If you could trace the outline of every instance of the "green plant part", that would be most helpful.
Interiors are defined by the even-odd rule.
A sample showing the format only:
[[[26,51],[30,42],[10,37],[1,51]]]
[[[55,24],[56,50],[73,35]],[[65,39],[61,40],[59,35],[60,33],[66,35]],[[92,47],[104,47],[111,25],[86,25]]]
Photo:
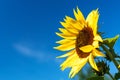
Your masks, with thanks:
[[[110,69],[106,62],[102,60],[101,62],[99,59],[97,63],[96,63],[99,70],[100,71],[95,71],[97,70],[93,69],[95,73],[99,76],[104,76],[104,74],[108,73]]]
[[[103,40],[103,44],[107,45],[110,49],[113,49],[114,45],[118,39],[119,37],[119,35],[114,36],[116,37],[111,38],[107,38]]]

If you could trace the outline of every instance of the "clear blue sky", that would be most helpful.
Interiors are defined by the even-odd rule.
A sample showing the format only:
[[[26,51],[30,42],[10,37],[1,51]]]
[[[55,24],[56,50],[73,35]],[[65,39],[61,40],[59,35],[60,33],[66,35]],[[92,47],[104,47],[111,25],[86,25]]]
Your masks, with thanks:
[[[56,59],[55,57],[64,53],[61,52],[53,49],[53,46],[56,46],[55,41],[59,40],[60,38],[54,34],[57,32],[59,27],[61,27],[62,26],[58,23],[64,19],[65,15],[67,15],[73,17],[73,8],[79,7],[85,16],[92,10],[98,8],[99,8],[100,16],[99,22],[100,30],[106,33],[104,36],[107,37],[112,37],[120,33],[120,1],[118,0],[0,0],[0,80],[69,80],[68,77],[68,71],[70,70],[66,70],[63,72],[61,71],[59,66],[63,59],[61,60]],[[119,47],[120,45],[120,38],[115,47],[116,52],[120,53]]]

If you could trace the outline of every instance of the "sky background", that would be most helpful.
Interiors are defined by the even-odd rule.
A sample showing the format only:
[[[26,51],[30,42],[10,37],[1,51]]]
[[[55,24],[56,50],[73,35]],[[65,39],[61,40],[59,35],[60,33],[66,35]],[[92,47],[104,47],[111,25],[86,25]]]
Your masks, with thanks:
[[[74,9],[78,6],[85,16],[86,17],[90,11],[94,9],[99,8],[100,17],[99,20],[100,31],[105,32],[104,38],[105,37],[112,37],[118,34],[120,34],[120,0],[0,0],[0,80],[69,80],[68,75],[69,69],[68,69],[63,72],[61,71],[59,66],[63,60],[64,59],[56,59],[55,57],[63,54],[64,53],[53,49],[54,46],[56,46],[55,41],[59,40],[61,39],[57,36],[56,36],[55,32],[57,32],[59,27],[62,27],[59,22],[62,21],[66,14],[67,15],[73,17],[73,9]],[[120,54],[119,45],[120,47],[120,39],[116,42],[115,51]],[[115,70],[116,71],[112,65],[111,66],[111,71],[113,74]]]

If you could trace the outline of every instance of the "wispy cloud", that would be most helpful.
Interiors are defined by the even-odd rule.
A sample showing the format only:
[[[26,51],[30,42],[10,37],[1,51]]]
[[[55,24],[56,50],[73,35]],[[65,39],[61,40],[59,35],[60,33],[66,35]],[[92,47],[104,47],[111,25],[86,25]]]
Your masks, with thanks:
[[[17,52],[25,56],[32,58],[36,58],[38,60],[43,62],[48,61],[52,59],[52,55],[50,55],[47,53],[42,51],[31,49],[33,48],[29,48],[26,44],[26,46],[21,44],[14,44],[13,46],[16,51],[19,51]]]
[[[58,79],[61,80],[65,80],[62,78]]]
[[[47,62],[51,61],[57,63],[57,64],[61,64],[64,60],[65,59],[60,59],[56,58],[56,55],[51,54],[54,52],[49,52],[41,50],[31,48],[29,45],[24,45],[21,43],[15,43],[17,44],[13,44],[13,47],[17,52],[18,53],[22,55],[27,57],[36,59],[38,62]]]

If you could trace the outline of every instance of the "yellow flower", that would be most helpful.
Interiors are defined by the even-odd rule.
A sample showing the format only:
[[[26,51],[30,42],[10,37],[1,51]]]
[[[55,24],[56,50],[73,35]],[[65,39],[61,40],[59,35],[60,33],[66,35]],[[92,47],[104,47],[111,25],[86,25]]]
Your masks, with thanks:
[[[66,69],[67,68],[71,68],[71,70],[69,74],[69,78],[70,76],[71,78],[75,76],[88,61],[89,63],[92,67],[93,68],[98,71],[98,69],[94,60],[95,57],[100,56],[104,56],[104,54],[100,52],[97,48],[99,48],[99,41],[101,42],[103,41],[99,34],[97,34],[97,25],[99,16],[98,9],[91,11],[87,17],[86,20],[85,20],[83,15],[81,11],[77,8],[77,10],[74,10],[74,15],[76,19],[74,19],[70,17],[66,16],[66,19],[65,17],[64,22],[60,22],[63,27],[64,25],[64,28],[60,28],[58,29],[62,32],[60,33],[55,33],[59,36],[63,38],[62,40],[55,42],[61,45],[57,46],[58,47],[53,47],[58,50],[64,51],[68,51],[67,53],[63,55],[58,57],[59,58],[67,57],[67,59],[60,65],[62,70]]]

